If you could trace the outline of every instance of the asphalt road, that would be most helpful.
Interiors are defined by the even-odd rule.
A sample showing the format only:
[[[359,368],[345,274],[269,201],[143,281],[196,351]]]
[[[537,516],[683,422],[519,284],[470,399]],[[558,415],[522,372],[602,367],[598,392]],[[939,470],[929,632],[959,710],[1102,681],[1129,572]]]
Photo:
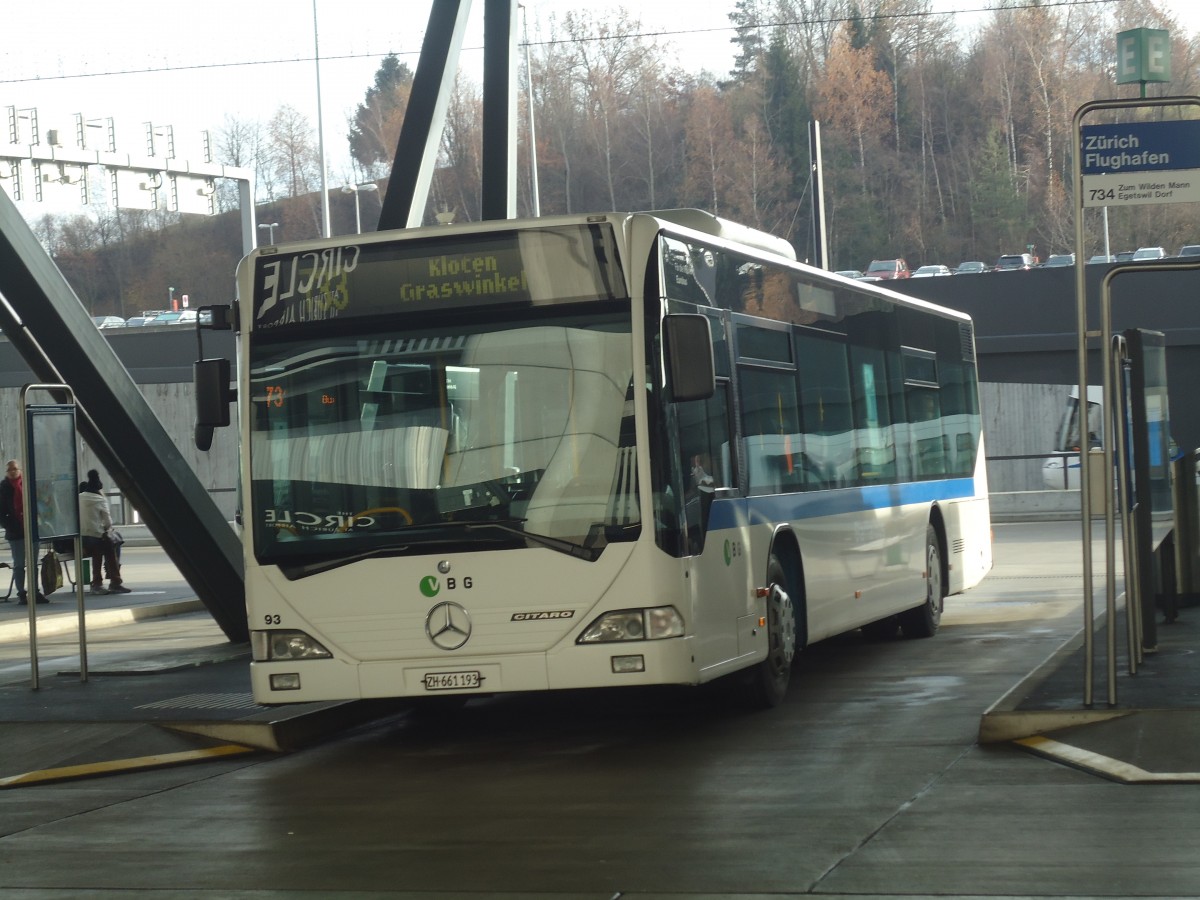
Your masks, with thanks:
[[[743,713],[719,690],[584,692],[474,699],[448,716],[402,712],[289,755],[259,754],[183,767],[0,791],[0,890],[6,898],[96,896],[182,897],[623,898],[758,898],[816,894],[845,896],[1194,896],[1200,894],[1200,862],[1193,851],[1200,818],[1200,784],[1141,788],[1113,783],[1007,746],[981,746],[975,741],[981,713],[1077,630],[1081,624],[1077,525],[997,525],[996,567],[983,586],[949,601],[941,632],[931,640],[875,642],[855,634],[822,643],[801,657],[786,703],[769,713]],[[154,631],[112,638],[111,651],[135,656],[220,636],[199,614],[152,623]]]

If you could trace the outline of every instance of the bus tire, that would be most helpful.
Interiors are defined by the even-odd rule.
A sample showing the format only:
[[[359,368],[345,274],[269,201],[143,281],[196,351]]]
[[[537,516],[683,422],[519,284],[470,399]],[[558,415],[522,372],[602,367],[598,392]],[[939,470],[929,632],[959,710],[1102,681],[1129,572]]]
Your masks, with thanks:
[[[766,610],[768,652],[766,658],[750,670],[747,685],[747,698],[751,706],[762,709],[778,706],[785,697],[797,648],[797,613],[783,567],[776,556],[772,554],[769,560],[767,573],[768,587]]]
[[[925,554],[925,581],[926,595],[924,603],[901,614],[900,623],[904,636],[910,638],[930,638],[938,631],[944,606],[945,592],[944,573],[941,550],[937,531],[931,523],[927,526]]]

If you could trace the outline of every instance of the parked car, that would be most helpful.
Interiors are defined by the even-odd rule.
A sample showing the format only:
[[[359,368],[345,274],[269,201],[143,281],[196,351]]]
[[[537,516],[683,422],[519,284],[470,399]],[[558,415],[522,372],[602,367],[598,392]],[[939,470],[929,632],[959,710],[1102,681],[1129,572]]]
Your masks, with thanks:
[[[1033,257],[1028,253],[1021,253],[1001,256],[998,261],[995,267],[995,271],[1009,271],[1028,270],[1033,268],[1034,264]]]
[[[101,329],[120,327],[125,324],[125,320],[116,316],[106,315],[108,316],[93,316],[92,318],[97,327]]]
[[[185,309],[180,312],[175,324],[195,325],[197,319],[198,313],[196,309]]]
[[[851,279],[861,279],[863,276],[863,272],[856,270],[841,270],[834,272],[834,274]]]
[[[979,274],[991,271],[991,267],[981,261],[964,261],[955,269],[953,274]]]
[[[911,274],[906,261],[902,258],[872,260],[863,276],[864,280],[889,280],[909,278]]]
[[[148,320],[148,318],[144,316],[134,316],[124,321],[124,327],[140,327],[146,324]]]
[[[1122,251],[1117,253],[1114,261],[1119,263],[1132,261],[1135,251]]]
[[[161,325],[174,324],[179,318],[182,313],[176,312],[163,312],[155,315],[146,322],[147,325]]]
[[[1182,246],[1178,254],[1179,257],[1193,257],[1200,256],[1200,244],[1191,244]]]
[[[1115,262],[1116,260],[1115,256],[1101,254],[1099,255],[1094,255],[1087,260],[1087,264],[1106,264]]]
[[[1074,266],[1075,262],[1075,253],[1069,253],[1067,254],[1051,254],[1043,264],[1043,268],[1064,267]]]
[[[918,269],[913,272],[911,277],[924,277],[947,276],[951,274],[950,270],[947,266],[939,264],[920,266]]]
[[[1167,253],[1163,247],[1158,246],[1156,247],[1142,247],[1137,249],[1132,256],[1132,261],[1149,261],[1167,258]]]

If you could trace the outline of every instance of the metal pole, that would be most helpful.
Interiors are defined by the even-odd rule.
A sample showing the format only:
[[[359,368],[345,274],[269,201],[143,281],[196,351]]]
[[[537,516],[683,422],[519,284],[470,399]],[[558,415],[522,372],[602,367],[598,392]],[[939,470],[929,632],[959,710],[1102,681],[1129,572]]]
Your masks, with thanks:
[[[1113,413],[1113,367],[1106,360],[1102,362],[1102,384],[1103,408],[1107,411],[1103,418],[1102,476],[1104,487],[1106,617],[1109,654],[1107,668],[1110,674],[1108,685],[1108,703],[1115,706],[1115,662],[1113,658],[1115,648],[1113,619],[1115,615],[1115,542],[1113,481],[1114,447],[1116,442]],[[1111,317],[1110,272],[1106,277],[1101,290],[1101,348],[1112,347]],[[1115,270],[1119,271],[1123,267],[1117,266]]]
[[[1089,481],[1089,454],[1086,440],[1087,430],[1087,349],[1088,329],[1085,280],[1083,194],[1080,154],[1077,149],[1081,147],[1081,121],[1090,108],[1086,104],[1076,112],[1073,122],[1073,140],[1076,151],[1072,155],[1073,183],[1075,187],[1075,273],[1077,348],[1077,369],[1081,443],[1080,462],[1081,551],[1082,557],[1084,634],[1084,669],[1083,706],[1090,707],[1093,701],[1093,675],[1094,665],[1092,541]]]
[[[540,217],[540,205],[536,147],[534,106],[527,26],[527,9],[524,3],[519,4],[522,11],[527,88],[527,93],[529,132],[529,154],[531,174],[531,193],[530,202],[532,217]]]
[[[1114,513],[1115,503],[1106,501],[1106,529],[1113,539],[1106,540],[1106,585],[1112,585],[1106,592],[1106,655],[1107,701],[1110,708],[1117,704],[1116,657],[1115,517]],[[1119,465],[1124,459],[1124,440],[1122,420],[1117,417],[1122,411],[1119,403],[1105,408],[1105,437],[1106,462],[1112,462],[1114,453]],[[1121,371],[1121,347],[1124,339],[1117,335],[1106,346],[1112,348],[1105,362],[1105,395],[1116,398],[1115,384]],[[1106,466],[1105,472],[1106,486],[1106,498],[1112,494],[1114,469]],[[1111,452],[1108,448],[1110,437],[1114,446]],[[1117,487],[1119,495],[1121,486],[1118,481]],[[1122,529],[1123,547],[1125,533]]]
[[[813,265],[818,268],[828,269],[829,265],[825,215],[825,202],[823,182],[823,169],[819,120],[810,120],[809,127],[810,170],[812,182],[813,244]]]
[[[1127,418],[1124,386],[1126,382],[1124,374],[1127,355],[1124,336],[1114,337],[1113,362],[1120,401],[1110,413],[1115,419],[1114,426],[1117,438],[1117,491],[1122,533],[1129,673],[1136,675],[1140,661],[1138,650],[1140,643],[1138,587],[1132,537],[1133,533],[1130,511],[1131,504],[1128,462],[1128,451],[1124,424]]]
[[[36,604],[37,586],[32,543],[29,495],[28,490],[22,490],[22,503],[24,559],[21,563],[25,568],[25,583],[28,608],[31,681],[31,690],[39,690],[39,676],[37,646],[36,615]],[[29,385],[21,391],[20,459],[22,467],[27,466],[29,447],[26,419],[24,412]],[[22,479],[24,479],[24,468],[22,469]],[[19,562],[14,559],[14,566]],[[33,596],[30,600],[31,588]]]
[[[85,683],[88,679],[88,664],[86,630],[85,601],[83,580],[82,553],[82,537],[78,534],[74,540],[75,566],[76,577],[75,581],[80,647],[80,680]],[[93,578],[97,577],[101,573],[96,573]]]
[[[321,173],[322,221],[323,229],[322,236],[327,238],[331,236],[330,203],[329,205],[322,109],[319,54],[319,43],[317,21],[317,0],[313,0],[314,40],[314,54],[316,77],[317,118],[319,158]]]

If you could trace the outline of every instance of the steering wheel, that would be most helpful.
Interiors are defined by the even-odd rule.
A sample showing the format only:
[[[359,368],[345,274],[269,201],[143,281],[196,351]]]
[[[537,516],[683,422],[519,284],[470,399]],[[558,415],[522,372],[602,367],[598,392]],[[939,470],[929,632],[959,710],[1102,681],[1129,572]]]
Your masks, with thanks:
[[[403,516],[407,525],[413,525],[413,517],[406,509],[396,506],[390,506],[388,507],[382,507],[372,508],[358,512],[350,516],[346,521],[339,529],[339,533],[344,533],[350,529],[360,518],[386,513],[394,513]]]

